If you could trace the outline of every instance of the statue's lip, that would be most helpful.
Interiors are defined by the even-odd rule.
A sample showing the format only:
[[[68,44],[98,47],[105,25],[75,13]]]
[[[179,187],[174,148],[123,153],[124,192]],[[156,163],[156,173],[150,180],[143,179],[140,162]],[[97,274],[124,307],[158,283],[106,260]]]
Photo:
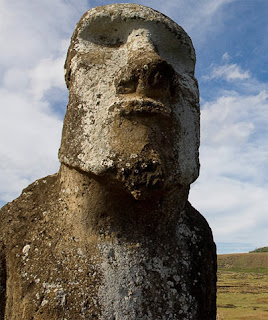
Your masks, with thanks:
[[[161,102],[148,98],[135,98],[133,99],[126,99],[120,100],[114,103],[110,106],[109,111],[115,111],[119,113],[119,114],[123,116],[138,115],[147,115],[145,116],[154,115],[159,115],[170,116],[171,112],[171,108],[165,105]]]

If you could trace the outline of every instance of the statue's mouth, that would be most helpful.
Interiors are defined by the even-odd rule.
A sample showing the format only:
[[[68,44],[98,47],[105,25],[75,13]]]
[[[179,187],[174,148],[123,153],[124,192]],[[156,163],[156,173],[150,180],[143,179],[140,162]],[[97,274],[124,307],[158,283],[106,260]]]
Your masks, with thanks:
[[[170,107],[158,101],[152,100],[154,99],[144,98],[134,98],[132,99],[124,99],[114,103],[109,107],[109,111],[112,112],[118,112],[120,115],[125,116],[139,115],[144,116],[157,115],[161,115],[167,117],[171,116],[171,111]]]

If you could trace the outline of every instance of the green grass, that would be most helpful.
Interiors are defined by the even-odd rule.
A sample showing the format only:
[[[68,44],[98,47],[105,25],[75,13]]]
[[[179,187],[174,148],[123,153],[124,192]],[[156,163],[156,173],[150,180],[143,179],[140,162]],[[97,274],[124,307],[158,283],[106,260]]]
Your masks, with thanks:
[[[268,266],[266,258],[260,255],[265,255],[267,254],[256,253],[256,259],[251,259],[252,254],[244,254],[222,255],[218,256],[218,292],[217,296],[218,316],[217,320],[255,320],[268,319]]]
[[[268,253],[268,247],[261,247],[263,248],[259,248],[252,251],[249,252],[251,253]]]
[[[253,254],[249,253],[244,253],[246,254],[234,254],[218,255],[218,270],[225,271],[241,272],[250,273],[264,273],[262,274],[268,273],[268,254],[266,253],[257,253]]]
[[[247,268],[245,271],[245,268],[237,267],[231,267],[227,269],[229,270],[227,271],[242,273],[256,273],[267,274],[267,268],[261,267],[257,267]],[[220,270],[222,270],[221,268]]]

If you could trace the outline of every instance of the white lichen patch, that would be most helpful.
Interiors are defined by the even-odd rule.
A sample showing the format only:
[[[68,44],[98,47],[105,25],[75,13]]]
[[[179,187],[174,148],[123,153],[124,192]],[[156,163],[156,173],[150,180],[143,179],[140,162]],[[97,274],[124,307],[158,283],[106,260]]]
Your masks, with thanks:
[[[186,276],[183,280],[182,274],[178,275],[178,267],[182,262],[179,257],[172,257],[167,255],[161,256],[149,257],[147,249],[134,245],[129,247],[113,241],[113,244],[109,243],[104,243],[100,244],[100,250],[104,258],[101,267],[103,275],[103,284],[99,289],[99,297],[103,312],[103,317],[100,319],[118,319],[123,320],[146,319],[150,320],[163,319],[164,313],[166,319],[174,320],[181,319],[180,315],[184,313],[185,319],[194,319],[197,305],[195,299],[190,295]],[[162,310],[157,318],[156,306]],[[180,313],[174,310],[178,310],[178,301]],[[153,298],[154,304],[150,302]],[[188,271],[184,271],[186,275]]]
[[[49,301],[45,299],[45,300],[42,301],[41,305],[42,307],[46,305],[46,303],[47,305]]]
[[[29,252],[30,248],[31,248],[30,244],[28,244],[24,246],[22,250],[23,256],[24,254],[23,258],[24,260],[27,259]]]

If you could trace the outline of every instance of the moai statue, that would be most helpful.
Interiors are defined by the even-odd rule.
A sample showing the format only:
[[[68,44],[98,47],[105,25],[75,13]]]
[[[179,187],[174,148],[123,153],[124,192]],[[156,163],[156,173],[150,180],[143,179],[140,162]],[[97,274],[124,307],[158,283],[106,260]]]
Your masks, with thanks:
[[[113,320],[216,320],[216,253],[211,231],[205,219],[187,201],[190,184],[199,176],[198,150],[199,146],[199,97],[197,81],[194,76],[195,53],[190,39],[183,29],[170,19],[157,11],[137,4],[115,4],[92,9],[85,13],[75,29],[68,52],[65,67],[67,85],[69,89],[69,102],[64,122],[62,140],[59,155],[61,166],[59,173],[36,181],[24,190],[19,198],[1,209],[0,247],[0,319],[11,320],[71,320],[90,319]]]

